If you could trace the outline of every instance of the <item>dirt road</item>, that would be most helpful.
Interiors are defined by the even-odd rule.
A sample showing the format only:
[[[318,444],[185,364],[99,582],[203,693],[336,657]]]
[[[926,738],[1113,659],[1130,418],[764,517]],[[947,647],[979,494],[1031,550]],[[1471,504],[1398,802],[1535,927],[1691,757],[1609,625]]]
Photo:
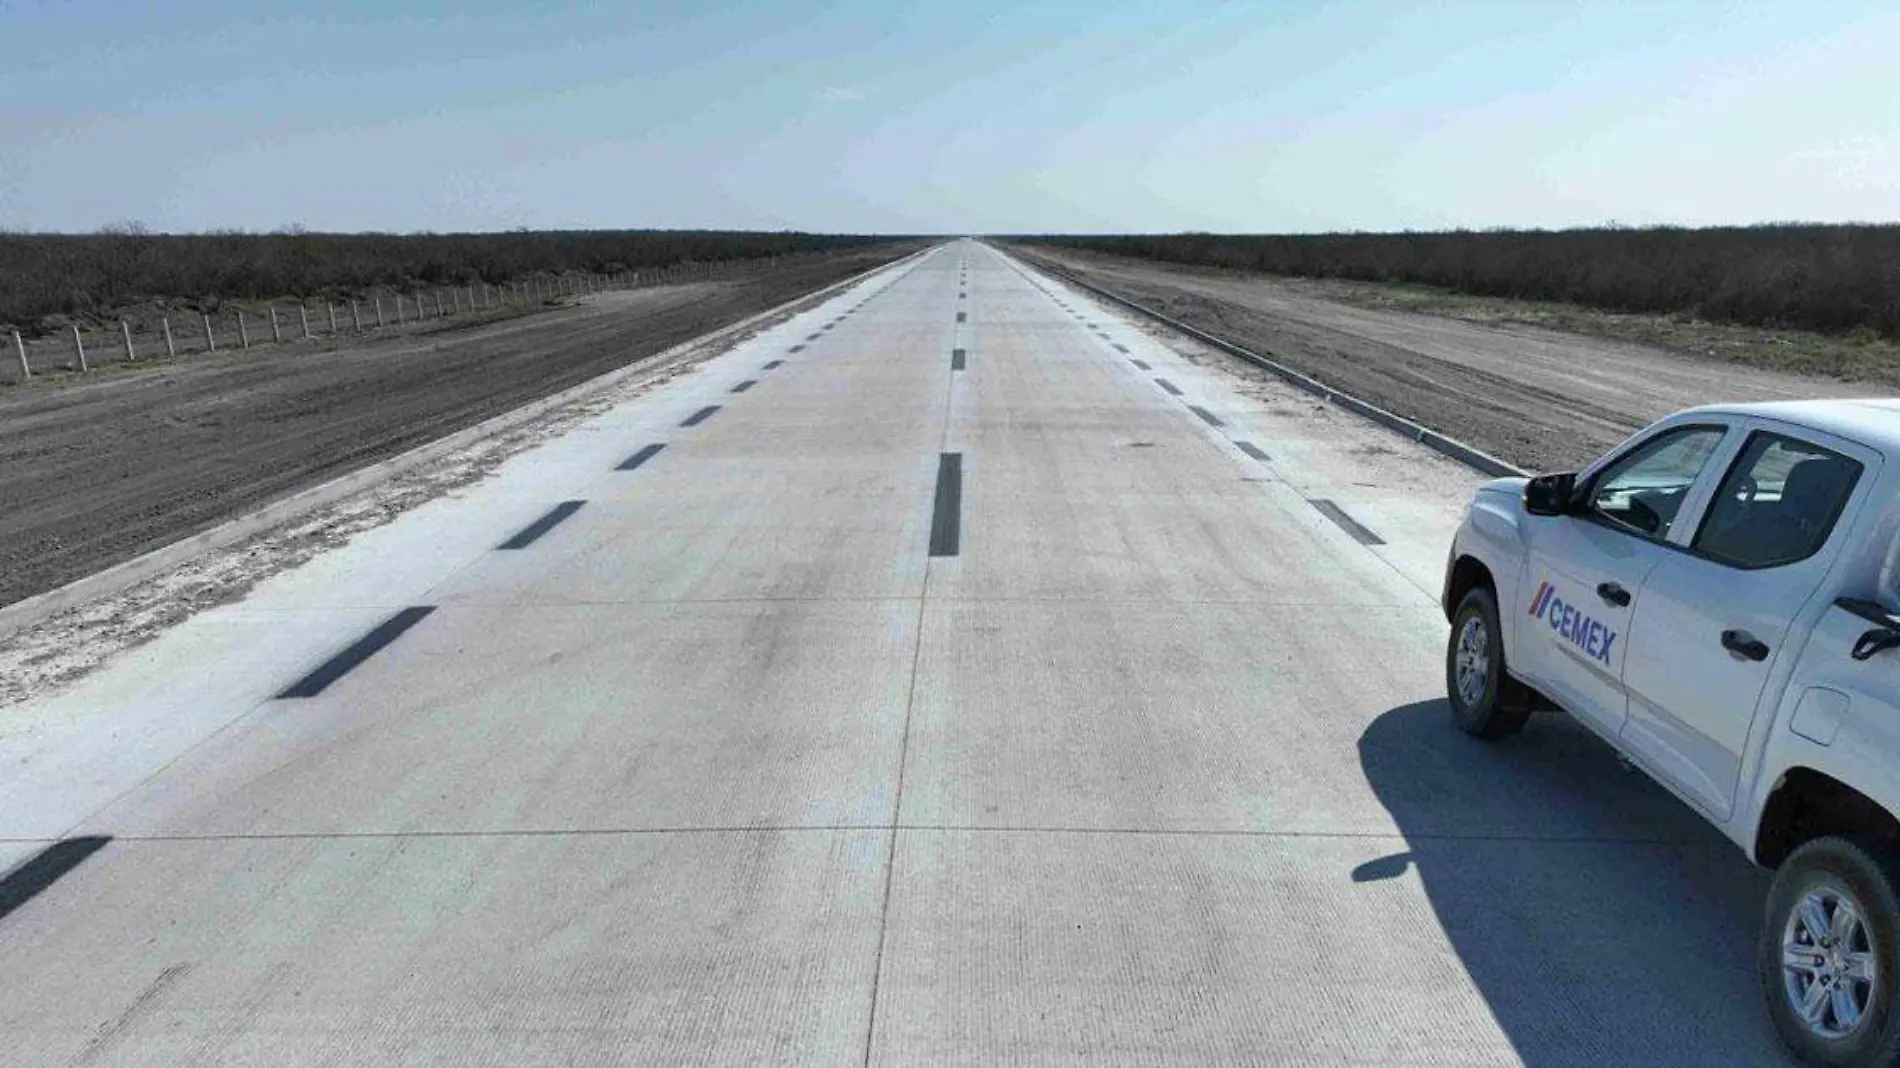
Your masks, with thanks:
[[[1016,248],[1026,259],[1067,270],[1075,276],[1291,366],[1327,383],[1532,470],[1578,468],[1653,419],[1682,408],[1711,402],[1864,395],[1879,389],[1830,379],[1809,378],[1696,359],[1664,350],[1527,327],[1478,325],[1428,316],[1361,309],[1301,294],[1269,277],[1210,272],[1087,253]]]
[[[219,354],[54,389],[22,389],[0,398],[0,605],[13,603],[193,533],[275,498],[366,465],[657,352],[911,251],[887,246],[769,270],[733,280],[596,295],[579,307],[524,318],[329,349],[291,348],[262,357],[244,353]]]

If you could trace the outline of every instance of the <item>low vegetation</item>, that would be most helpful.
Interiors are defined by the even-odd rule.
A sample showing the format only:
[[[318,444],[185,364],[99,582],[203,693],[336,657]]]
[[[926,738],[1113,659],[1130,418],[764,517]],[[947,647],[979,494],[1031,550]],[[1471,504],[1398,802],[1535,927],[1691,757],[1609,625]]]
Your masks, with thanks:
[[[0,321],[34,333],[70,318],[89,319],[140,302],[186,303],[193,306],[294,295],[342,298],[377,287],[398,290],[483,283],[504,284],[530,277],[576,271],[604,274],[827,252],[857,246],[890,242],[893,238],[796,233],[593,231],[443,234],[225,233],[179,235],[146,233],[135,226],[120,226],[94,234],[0,234]]]
[[[1342,233],[1311,235],[1219,235],[1037,236],[1018,239],[1023,243],[1062,246],[1159,261],[1305,277],[1420,284],[1481,296],[1561,302],[1619,312],[1686,315],[1710,321],[1773,328],[1798,328],[1827,334],[1900,339],[1900,225],[1771,225],[1749,227],[1399,233]]]

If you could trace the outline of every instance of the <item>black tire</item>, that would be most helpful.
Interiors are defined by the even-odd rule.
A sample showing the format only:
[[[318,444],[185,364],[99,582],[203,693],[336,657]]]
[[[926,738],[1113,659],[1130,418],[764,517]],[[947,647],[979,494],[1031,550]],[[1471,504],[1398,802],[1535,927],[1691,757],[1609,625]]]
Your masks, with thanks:
[[[1446,656],[1446,679],[1448,700],[1455,724],[1466,733],[1483,740],[1496,740],[1515,734],[1523,728],[1531,713],[1528,701],[1513,700],[1515,689],[1506,675],[1501,630],[1495,596],[1488,587],[1478,586],[1465,593],[1453,615]],[[1460,650],[1466,628],[1474,624],[1481,627],[1487,652],[1482,690],[1472,699],[1466,697],[1460,686]]]
[[[1784,1042],[1803,1062],[1835,1068],[1892,1068],[1900,1063],[1900,1019],[1895,1018],[1896,984],[1900,977],[1900,852],[1887,842],[1825,836],[1802,845],[1782,863],[1773,881],[1759,939],[1758,973],[1770,1017]],[[1863,916],[1874,973],[1859,1024],[1843,1037],[1831,1038],[1815,1033],[1801,1017],[1789,991],[1789,975],[1782,962],[1790,917],[1811,892],[1834,893],[1844,890]],[[1852,995],[1860,1001],[1858,985]]]

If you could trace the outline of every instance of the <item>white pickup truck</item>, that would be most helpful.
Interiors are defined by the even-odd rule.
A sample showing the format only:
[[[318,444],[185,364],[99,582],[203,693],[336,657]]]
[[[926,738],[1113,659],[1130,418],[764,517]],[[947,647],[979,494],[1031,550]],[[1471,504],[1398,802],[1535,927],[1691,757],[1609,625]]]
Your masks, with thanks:
[[[1452,626],[1446,659],[1449,703],[1458,727],[1486,740],[1514,734],[1535,709],[1555,706],[1571,714],[1713,823],[1775,875],[1760,936],[1759,971],[1773,1023],[1795,1052],[1814,1064],[1865,1066],[1900,1062],[1900,641],[1900,400],[1798,402],[1694,408],[1659,421],[1581,472],[1498,480],[1480,488],[1453,542],[1442,599]]]

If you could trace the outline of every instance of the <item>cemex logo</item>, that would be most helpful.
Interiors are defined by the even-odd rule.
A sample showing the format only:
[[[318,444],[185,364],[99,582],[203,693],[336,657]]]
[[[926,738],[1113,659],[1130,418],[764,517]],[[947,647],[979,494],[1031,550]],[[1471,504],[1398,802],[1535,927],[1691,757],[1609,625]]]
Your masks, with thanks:
[[[1541,582],[1529,606],[1527,614],[1545,620],[1558,637],[1573,644],[1592,658],[1607,665],[1611,650],[1618,634],[1602,623],[1585,615],[1561,596],[1554,584],[1547,580]]]

